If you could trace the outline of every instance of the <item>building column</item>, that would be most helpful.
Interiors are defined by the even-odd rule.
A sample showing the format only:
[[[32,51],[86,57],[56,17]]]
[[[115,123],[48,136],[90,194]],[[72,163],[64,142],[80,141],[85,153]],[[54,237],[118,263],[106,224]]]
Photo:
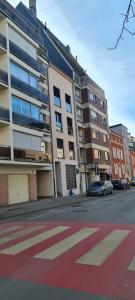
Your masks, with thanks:
[[[29,176],[29,199],[30,201],[34,201],[37,200],[37,178],[36,174],[31,174],[27,175]]]
[[[8,175],[6,175],[0,174],[0,206],[4,205],[8,205]]]

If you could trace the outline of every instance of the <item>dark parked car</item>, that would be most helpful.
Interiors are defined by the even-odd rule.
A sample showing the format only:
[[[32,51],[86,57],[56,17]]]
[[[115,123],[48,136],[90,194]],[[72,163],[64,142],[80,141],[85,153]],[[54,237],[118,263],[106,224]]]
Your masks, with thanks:
[[[122,190],[129,189],[130,188],[130,184],[129,184],[128,180],[124,179],[119,179],[121,180],[113,180],[112,183],[115,190]]]
[[[130,182],[131,186],[135,186],[135,177],[132,177]]]
[[[92,183],[91,183],[88,188],[87,191],[87,196],[96,195],[104,195],[104,196],[108,194],[112,194],[114,189],[112,183],[109,181],[97,181]]]

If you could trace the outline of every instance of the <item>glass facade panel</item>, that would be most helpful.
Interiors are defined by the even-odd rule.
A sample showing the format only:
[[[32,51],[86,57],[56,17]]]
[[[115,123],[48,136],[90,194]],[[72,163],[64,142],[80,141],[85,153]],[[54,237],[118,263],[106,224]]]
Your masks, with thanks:
[[[30,86],[35,87],[33,88],[37,88],[37,78],[34,76],[30,74]]]
[[[40,120],[39,119],[39,107],[35,105],[31,104],[31,114],[32,118]]]
[[[29,116],[31,115],[30,108],[30,103],[26,101],[22,101],[22,114]]]
[[[21,113],[21,100],[18,98],[14,96],[12,98],[12,108],[13,112]]]

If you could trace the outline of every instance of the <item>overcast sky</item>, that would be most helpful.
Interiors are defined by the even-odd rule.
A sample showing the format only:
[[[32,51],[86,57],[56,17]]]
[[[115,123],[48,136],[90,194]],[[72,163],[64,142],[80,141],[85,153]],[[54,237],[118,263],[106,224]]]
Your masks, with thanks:
[[[78,55],[78,60],[90,76],[92,78],[104,89],[108,100],[109,120],[110,125],[118,123],[122,123],[127,126],[130,132],[135,136],[135,126],[134,128],[135,115],[135,38],[127,34],[124,34],[124,40],[121,40],[117,50],[112,51],[108,51],[107,48],[113,46],[121,29],[123,19],[121,14],[126,11],[129,0],[76,0],[70,0],[66,1],[60,0],[37,0],[37,4],[38,16],[43,22],[47,21],[47,25],[59,38],[65,44],[70,44],[73,55]],[[17,0],[8,0],[12,5],[15,6],[20,2]],[[135,19],[128,25],[135,30]],[[30,0],[21,0],[27,7]],[[135,0],[133,0],[133,4],[135,5]]]

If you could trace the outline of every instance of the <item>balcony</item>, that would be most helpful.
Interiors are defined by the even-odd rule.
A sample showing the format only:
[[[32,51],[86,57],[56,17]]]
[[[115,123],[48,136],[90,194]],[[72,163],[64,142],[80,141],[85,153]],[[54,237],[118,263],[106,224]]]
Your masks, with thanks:
[[[66,104],[66,111],[70,113],[72,112],[71,104],[67,103]]]
[[[17,161],[23,162],[36,163],[43,163],[43,164],[47,163],[51,163],[52,161],[52,159],[51,154],[42,152],[40,151],[28,150],[24,149],[20,149],[14,148],[14,160]]]
[[[10,147],[6,146],[0,145],[0,160],[11,160],[11,151]]]
[[[34,69],[38,72],[42,74],[43,76],[47,77],[47,68],[46,68],[35,59],[32,57],[27,53],[19,47],[12,42],[10,40],[10,52],[21,60],[28,65]]]
[[[4,71],[0,69],[0,90],[2,90],[8,88],[8,74]]]
[[[72,135],[73,137],[73,127],[68,126],[67,129],[68,127],[68,135]]]
[[[9,110],[2,107],[0,107],[0,126],[4,126],[9,125],[10,120],[9,115]]]
[[[61,99],[59,97],[55,96],[54,97],[54,105],[59,106],[57,107],[61,107]]]
[[[32,97],[37,99],[42,102],[48,104],[48,95],[44,94],[43,92],[38,90],[39,89],[34,88],[22,81],[13,76],[11,76],[11,86],[16,89],[19,90],[24,93],[30,95],[28,96],[32,96]]]
[[[7,52],[7,42],[5,37],[1,34],[0,35],[0,54],[3,54]]]
[[[77,121],[82,122],[83,122],[83,116],[77,114]]]
[[[29,127],[35,129],[41,130],[45,130],[49,131],[50,129],[50,125],[45,123],[46,122],[43,122],[39,120],[37,120],[27,116],[13,112],[13,123],[19,124],[20,125]]]
[[[84,137],[80,135],[78,137],[79,143],[84,143]]]

